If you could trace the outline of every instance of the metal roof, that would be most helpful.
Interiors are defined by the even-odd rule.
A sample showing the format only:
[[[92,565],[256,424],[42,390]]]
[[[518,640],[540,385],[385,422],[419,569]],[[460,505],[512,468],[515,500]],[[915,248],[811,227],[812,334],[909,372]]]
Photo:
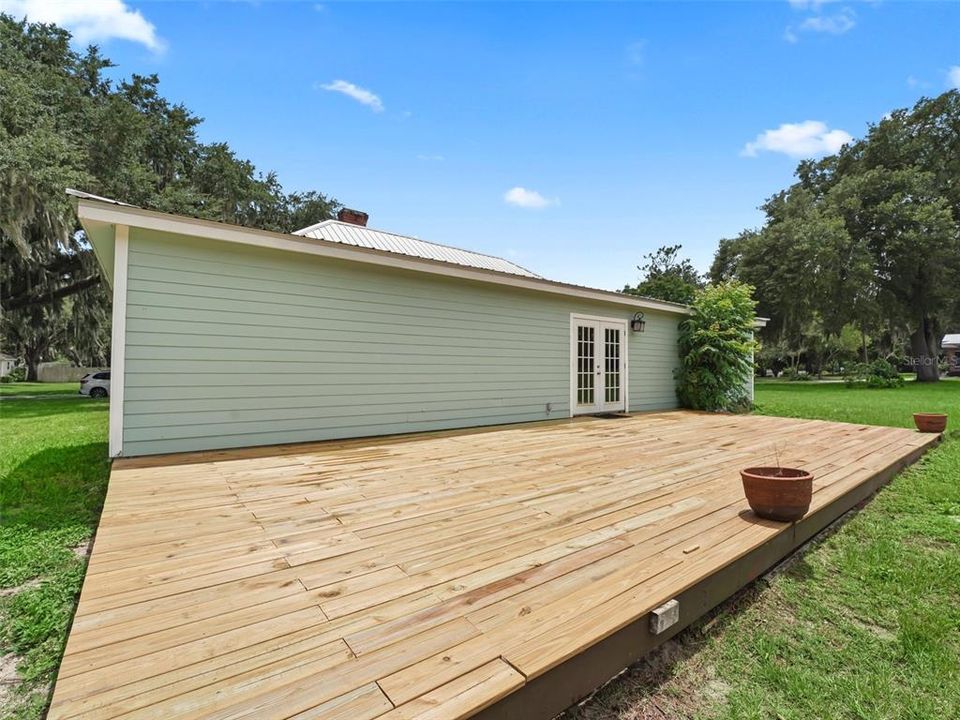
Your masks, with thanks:
[[[470,267],[535,278],[540,276],[510,261],[497,257],[430,242],[411,237],[390,233],[336,220],[327,220],[292,233],[295,235],[344,244]]]
[[[960,347],[960,334],[945,334],[940,344],[944,347]]]

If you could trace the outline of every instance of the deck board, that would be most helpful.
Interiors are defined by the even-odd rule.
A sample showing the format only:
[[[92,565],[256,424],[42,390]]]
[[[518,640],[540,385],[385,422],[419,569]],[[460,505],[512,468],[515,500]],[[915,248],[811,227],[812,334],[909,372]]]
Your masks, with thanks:
[[[813,511],[823,508],[937,440],[908,430],[781,418],[664,412],[613,420],[589,418],[494,428],[116,461],[103,514],[50,709],[49,718],[387,718],[468,718],[776,537],[790,526],[756,519],[747,509],[737,470],[775,460],[815,471]]]

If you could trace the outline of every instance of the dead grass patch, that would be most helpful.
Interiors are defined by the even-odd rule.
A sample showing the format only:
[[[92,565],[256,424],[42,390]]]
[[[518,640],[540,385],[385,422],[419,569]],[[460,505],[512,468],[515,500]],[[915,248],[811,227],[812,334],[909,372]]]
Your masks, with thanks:
[[[630,667],[598,691],[585,702],[561,716],[562,720],[653,720],[694,718],[710,707],[722,702],[726,697],[728,686],[718,678],[712,666],[699,662],[698,654],[702,641],[696,632],[688,631],[666,642],[642,661]]]

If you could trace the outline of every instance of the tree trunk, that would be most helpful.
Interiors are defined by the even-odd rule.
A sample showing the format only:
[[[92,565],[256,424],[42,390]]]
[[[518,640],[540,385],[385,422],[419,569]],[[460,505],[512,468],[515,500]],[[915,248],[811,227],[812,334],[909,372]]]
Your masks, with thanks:
[[[862,354],[862,359],[863,363],[868,363],[867,336],[864,328],[861,325],[861,332]]]
[[[38,352],[27,351],[24,355],[24,359],[26,367],[26,373],[25,380],[28,382],[38,382],[38,366],[41,362],[42,354]]]
[[[933,339],[933,348],[936,342],[933,336],[932,322],[929,317],[924,316],[921,320],[919,325],[911,335],[911,350],[916,371],[918,382],[939,382],[938,358],[935,350],[931,350],[931,339]]]

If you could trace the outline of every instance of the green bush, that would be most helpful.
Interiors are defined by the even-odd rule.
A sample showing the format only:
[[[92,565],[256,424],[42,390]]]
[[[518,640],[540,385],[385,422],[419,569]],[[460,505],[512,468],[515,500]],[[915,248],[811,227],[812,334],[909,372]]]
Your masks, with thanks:
[[[790,381],[809,381],[814,378],[808,373],[801,373],[798,369],[791,367],[784,370],[782,374],[783,379]]]
[[[735,281],[708,286],[698,292],[692,306],[694,312],[691,317],[681,322],[679,339],[681,364],[675,374],[678,396],[682,405],[692,409],[715,411],[733,411],[746,409],[751,405],[746,387],[753,371],[751,354],[757,346],[753,338],[756,304],[752,297],[752,287]]]
[[[7,378],[9,378],[8,382],[23,382],[26,378],[26,369],[23,367],[16,367],[8,374]]]
[[[870,363],[858,363],[848,368],[844,374],[844,381],[847,387],[890,388],[903,386],[904,382],[896,367],[886,360],[878,359]]]

